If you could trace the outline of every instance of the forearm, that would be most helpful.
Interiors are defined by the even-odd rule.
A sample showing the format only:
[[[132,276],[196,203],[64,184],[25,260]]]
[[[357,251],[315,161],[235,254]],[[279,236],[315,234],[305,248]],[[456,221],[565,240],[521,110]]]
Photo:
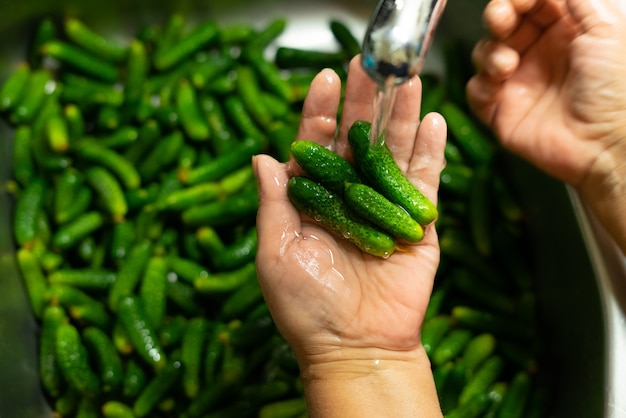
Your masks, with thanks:
[[[380,351],[379,360],[369,356],[363,360],[359,356],[343,355],[339,358],[303,367],[302,375],[310,418],[391,417],[397,418],[442,417],[430,364],[424,351],[421,347],[413,352],[389,356],[384,349]]]

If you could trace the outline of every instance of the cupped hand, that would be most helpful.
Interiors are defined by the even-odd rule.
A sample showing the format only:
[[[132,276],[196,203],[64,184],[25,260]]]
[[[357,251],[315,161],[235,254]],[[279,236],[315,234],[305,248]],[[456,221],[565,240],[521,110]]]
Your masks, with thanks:
[[[259,279],[266,301],[277,326],[294,350],[302,365],[342,358],[349,349],[355,356],[376,356],[413,351],[421,347],[419,331],[430,296],[439,259],[437,235],[433,225],[427,226],[424,241],[397,251],[385,260],[362,252],[344,239],[329,232],[312,220],[301,216],[288,200],[286,187],[289,176],[303,174],[294,161],[282,165],[267,154],[254,157],[253,164],[259,182],[260,200],[257,222],[259,245],[257,260]],[[427,197],[436,202],[440,171],[444,165],[443,151],[445,146],[446,126],[440,114],[430,114],[420,121],[421,82],[417,77],[400,86],[388,127],[386,141],[401,169]],[[341,118],[338,124],[337,115],[341,90],[340,80],[332,70],[322,70],[313,81],[303,107],[302,119],[297,138],[311,140],[329,147],[350,161],[347,133],[352,123],[358,119],[371,121],[376,87],[365,74],[356,58],[350,63]]]
[[[478,73],[468,84],[468,96],[473,110],[489,125],[493,128],[505,146],[526,158],[550,174],[575,186],[581,184],[605,151],[613,147],[623,147],[622,139],[626,133],[626,77],[626,20],[611,0],[590,1],[586,0],[492,0],[484,10],[484,21],[492,36],[478,43],[473,54]]]
[[[575,187],[624,251],[626,251],[626,221],[622,220],[626,202],[626,90],[626,18],[612,0],[490,0],[482,16],[491,36],[479,42],[473,50],[473,59],[478,71],[467,85],[468,100],[475,113],[492,128],[505,147],[523,157],[548,174]]]

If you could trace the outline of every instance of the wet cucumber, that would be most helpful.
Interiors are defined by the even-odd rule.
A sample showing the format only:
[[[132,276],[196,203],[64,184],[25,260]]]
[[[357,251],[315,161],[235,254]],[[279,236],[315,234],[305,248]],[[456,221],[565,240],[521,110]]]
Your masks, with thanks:
[[[15,238],[18,244],[22,246],[31,244],[37,237],[37,214],[42,207],[46,188],[46,184],[42,178],[33,178],[23,190],[17,202],[13,223]]]
[[[386,144],[379,146],[370,146],[370,135],[371,123],[363,121],[356,121],[351,127],[348,133],[348,138],[356,164],[359,169],[361,175],[367,183],[390,200],[404,208],[412,217],[422,225],[426,225],[437,219],[438,213],[436,206],[418,190],[400,170]]]
[[[319,184],[312,180],[302,177],[292,177],[288,183],[288,197],[297,209],[340,236],[345,238],[363,251],[378,257],[387,257],[395,251],[396,244],[393,237],[356,218],[341,199]]]
[[[100,380],[103,392],[110,392],[121,386],[123,381],[123,368],[121,358],[108,334],[99,328],[91,326],[84,329],[82,334],[85,346],[93,359],[95,360],[96,368],[100,375]]]
[[[413,243],[420,242],[424,236],[424,232],[423,227],[402,208],[389,200],[368,185],[357,183],[348,183],[344,194],[346,202],[350,208],[363,218],[368,220],[393,236],[406,242]]]
[[[100,394],[101,389],[98,377],[91,367],[88,352],[82,341],[79,331],[75,326],[69,323],[64,323],[59,326],[57,330],[56,341],[56,350],[59,366],[65,378],[69,385],[85,397],[94,398]]]
[[[343,194],[346,182],[351,183],[361,183],[360,178],[355,168],[343,158],[331,150],[315,142],[306,140],[300,140],[291,143],[291,154],[295,160],[310,178],[324,185],[326,188],[335,193]]]
[[[68,321],[67,315],[62,307],[49,305],[43,311],[39,348],[39,373],[43,387],[47,394],[53,397],[59,397],[62,391],[64,383],[64,379],[61,374],[56,353],[56,337],[57,331],[60,325]]]
[[[140,299],[136,296],[128,295],[123,297],[119,300],[118,307],[118,316],[134,347],[145,363],[157,370],[162,369],[167,363],[165,354],[159,343],[156,332],[149,324]]]

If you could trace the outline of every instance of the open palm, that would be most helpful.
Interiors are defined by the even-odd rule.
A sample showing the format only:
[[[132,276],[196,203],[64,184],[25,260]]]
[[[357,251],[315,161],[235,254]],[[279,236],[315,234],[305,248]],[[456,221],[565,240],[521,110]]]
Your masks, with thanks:
[[[257,261],[260,282],[265,298],[280,331],[290,343],[298,357],[307,361],[334,355],[344,349],[404,351],[414,350],[420,346],[419,331],[430,296],[439,258],[437,235],[432,225],[428,227],[423,242],[395,252],[386,260],[362,252],[342,238],[329,232],[310,219],[301,216],[288,200],[285,186],[290,176],[302,174],[295,162],[281,164],[269,156],[256,156],[254,163],[260,187],[260,204],[257,222],[259,241]],[[446,134],[445,123],[440,115],[432,114],[420,122],[421,84],[417,78],[399,88],[394,110],[387,131],[387,142],[399,166],[425,195],[436,202],[440,171],[444,166],[443,152]],[[336,118],[340,97],[340,81],[332,70],[323,70],[313,82],[304,106],[298,139],[308,139],[329,147],[350,161],[347,131],[355,120],[372,120],[373,100],[376,88],[363,71],[356,57],[350,64],[340,125]]]

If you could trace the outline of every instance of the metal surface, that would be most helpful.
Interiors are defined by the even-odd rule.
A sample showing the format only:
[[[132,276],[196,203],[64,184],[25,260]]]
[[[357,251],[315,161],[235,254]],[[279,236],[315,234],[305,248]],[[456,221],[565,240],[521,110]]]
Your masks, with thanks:
[[[624,383],[619,384],[619,376],[624,377],[624,327],[624,261],[607,249],[607,239],[586,223],[588,219],[564,186],[512,157],[508,163],[516,189],[521,193],[528,212],[534,241],[531,250],[535,261],[545,343],[550,354],[556,386],[554,417],[615,418],[624,416]],[[176,1],[114,0],[106,2],[92,2],[76,0],[42,0],[26,2],[0,2],[0,83],[23,57],[31,28],[43,15],[72,13],[84,19],[97,29],[125,39],[146,22],[164,22],[171,12],[178,11],[198,19],[215,18],[221,21],[248,21],[260,26],[277,16],[288,17],[290,24],[278,43],[306,47],[335,48],[328,26],[330,18],[343,19],[358,37],[364,35],[368,20],[376,5],[375,1],[345,0],[304,1],[300,0],[234,0]],[[34,418],[50,415],[38,383],[36,349],[37,328],[30,312],[22,283],[15,265],[11,231],[11,201],[6,194],[0,192],[0,418]],[[438,71],[441,67],[441,48],[438,42],[460,37],[468,43],[474,42],[481,33],[480,12],[486,0],[458,0],[449,3],[443,15],[424,71]],[[0,122],[0,184],[10,177],[11,130]]]
[[[424,66],[426,55],[432,43],[434,34],[446,4],[446,0],[380,0],[370,20],[364,36],[361,61],[363,67],[370,77],[376,82],[383,85],[394,84],[401,84],[420,72]]]

